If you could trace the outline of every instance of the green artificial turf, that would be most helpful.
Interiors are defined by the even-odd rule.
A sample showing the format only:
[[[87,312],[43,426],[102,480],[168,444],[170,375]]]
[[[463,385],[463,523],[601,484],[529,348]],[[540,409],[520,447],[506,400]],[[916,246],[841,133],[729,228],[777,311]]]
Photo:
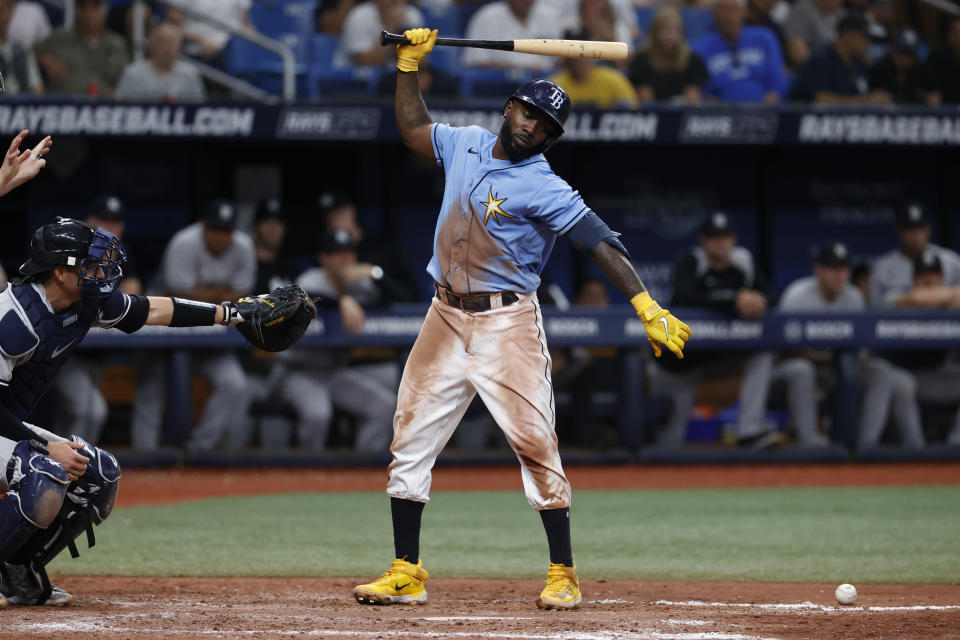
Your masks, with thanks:
[[[933,487],[619,491],[582,491],[575,493],[572,514],[575,559],[583,578],[608,578],[694,580],[960,583],[960,486]],[[65,552],[51,566],[53,574],[300,576],[376,576],[392,561],[392,535],[388,499],[381,493],[324,493],[225,498],[168,506],[117,509],[105,524],[96,528],[97,546],[87,551],[83,535],[78,541],[82,557],[74,561]],[[545,536],[538,517],[519,492],[437,492],[425,511],[421,551],[429,571],[436,577],[543,577],[547,560]]]

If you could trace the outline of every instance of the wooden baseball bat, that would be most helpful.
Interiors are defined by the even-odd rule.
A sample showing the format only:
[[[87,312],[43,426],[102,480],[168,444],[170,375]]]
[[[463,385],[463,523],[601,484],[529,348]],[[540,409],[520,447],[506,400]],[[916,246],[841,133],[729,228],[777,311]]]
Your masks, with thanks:
[[[540,55],[570,58],[581,58],[614,61],[626,61],[628,54],[628,46],[621,42],[568,40],[552,39],[480,40],[453,38],[437,38],[436,45],[492,49]],[[381,34],[380,42],[383,47],[389,44],[411,44],[402,34],[390,33],[384,30]]]

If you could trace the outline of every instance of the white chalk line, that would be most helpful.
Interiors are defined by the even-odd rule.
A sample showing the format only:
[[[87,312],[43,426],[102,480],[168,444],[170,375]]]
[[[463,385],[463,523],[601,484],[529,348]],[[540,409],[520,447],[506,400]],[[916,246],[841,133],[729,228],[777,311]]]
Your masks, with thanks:
[[[872,611],[882,612],[903,611],[927,611],[960,610],[960,605],[924,605],[902,606],[839,606],[819,605],[808,601],[800,603],[739,603],[717,602],[687,601],[674,601],[660,600],[652,603],[658,605],[688,607],[721,608],[740,608],[766,610],[801,610],[831,612]]]
[[[113,627],[99,621],[89,620],[73,620],[69,623],[63,622],[21,623],[12,625],[12,630],[23,633],[65,633],[69,632],[143,634],[170,636],[175,635],[202,635],[234,637],[260,635],[279,636],[338,637],[407,637],[411,636],[410,630],[394,631],[383,630],[373,631],[346,630],[187,630],[134,627]],[[502,632],[491,632],[485,630],[482,635],[487,638],[533,640],[767,640],[778,639],[733,633],[716,632],[682,633],[670,633],[654,631],[632,632],[611,631],[590,633],[564,631],[548,634],[537,634]],[[477,632],[427,632],[418,630],[416,636],[421,637],[437,638],[458,637],[475,637]]]
[[[700,620],[667,619],[661,620],[662,624],[682,626],[705,626],[716,623],[712,621]]]
[[[531,620],[535,618],[529,617],[503,616],[491,616],[462,615],[458,616],[437,616],[418,618],[425,621],[504,621]]]

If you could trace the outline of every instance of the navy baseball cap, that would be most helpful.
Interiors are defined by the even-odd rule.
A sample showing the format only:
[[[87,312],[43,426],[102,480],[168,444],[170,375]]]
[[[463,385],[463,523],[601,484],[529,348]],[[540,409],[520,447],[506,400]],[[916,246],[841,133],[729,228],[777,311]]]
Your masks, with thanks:
[[[851,266],[849,250],[843,243],[838,241],[829,241],[819,245],[816,249],[814,259],[817,265],[833,267],[840,267]]]
[[[124,210],[122,202],[118,197],[111,195],[105,195],[96,199],[88,214],[104,220],[114,220],[119,221],[124,220]]]
[[[325,234],[321,242],[320,249],[321,253],[330,253],[342,250],[350,250],[356,247],[353,235],[350,231],[343,229],[332,230]]]
[[[208,228],[231,230],[235,229],[237,225],[237,213],[236,209],[232,203],[226,200],[221,199],[217,199],[210,202],[205,208],[201,219]]]
[[[703,223],[700,228],[700,234],[707,236],[713,236],[731,234],[735,233],[730,219],[728,215],[722,212],[715,212],[709,216]]]
[[[322,213],[325,214],[330,211],[341,207],[354,204],[352,200],[344,194],[333,191],[321,193],[318,199],[318,205]]]
[[[942,263],[937,255],[931,251],[925,251],[913,261],[913,275],[916,276],[931,273],[944,273]]]
[[[919,37],[916,31],[909,29],[904,29],[896,34],[892,43],[892,48],[898,52],[916,57],[918,55]]]
[[[912,228],[924,226],[931,224],[930,214],[926,207],[922,203],[916,202],[904,204],[897,212],[897,226],[900,228]]]
[[[282,206],[280,202],[277,198],[271,197],[261,200],[258,204],[255,213],[254,221],[258,223],[268,219],[276,219],[283,220]]]

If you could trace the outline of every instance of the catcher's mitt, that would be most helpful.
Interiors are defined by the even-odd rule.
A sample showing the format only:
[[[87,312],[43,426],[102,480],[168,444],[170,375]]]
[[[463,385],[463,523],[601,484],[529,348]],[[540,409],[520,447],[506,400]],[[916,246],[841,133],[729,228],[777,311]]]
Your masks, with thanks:
[[[274,352],[286,350],[298,341],[304,334],[309,324],[318,315],[315,305],[302,288],[296,285],[291,285],[286,287],[277,288],[268,294],[262,294],[256,297],[245,297],[234,303],[223,304],[232,307],[231,311],[236,313],[245,320],[236,325],[237,330],[255,347],[268,351]]]

